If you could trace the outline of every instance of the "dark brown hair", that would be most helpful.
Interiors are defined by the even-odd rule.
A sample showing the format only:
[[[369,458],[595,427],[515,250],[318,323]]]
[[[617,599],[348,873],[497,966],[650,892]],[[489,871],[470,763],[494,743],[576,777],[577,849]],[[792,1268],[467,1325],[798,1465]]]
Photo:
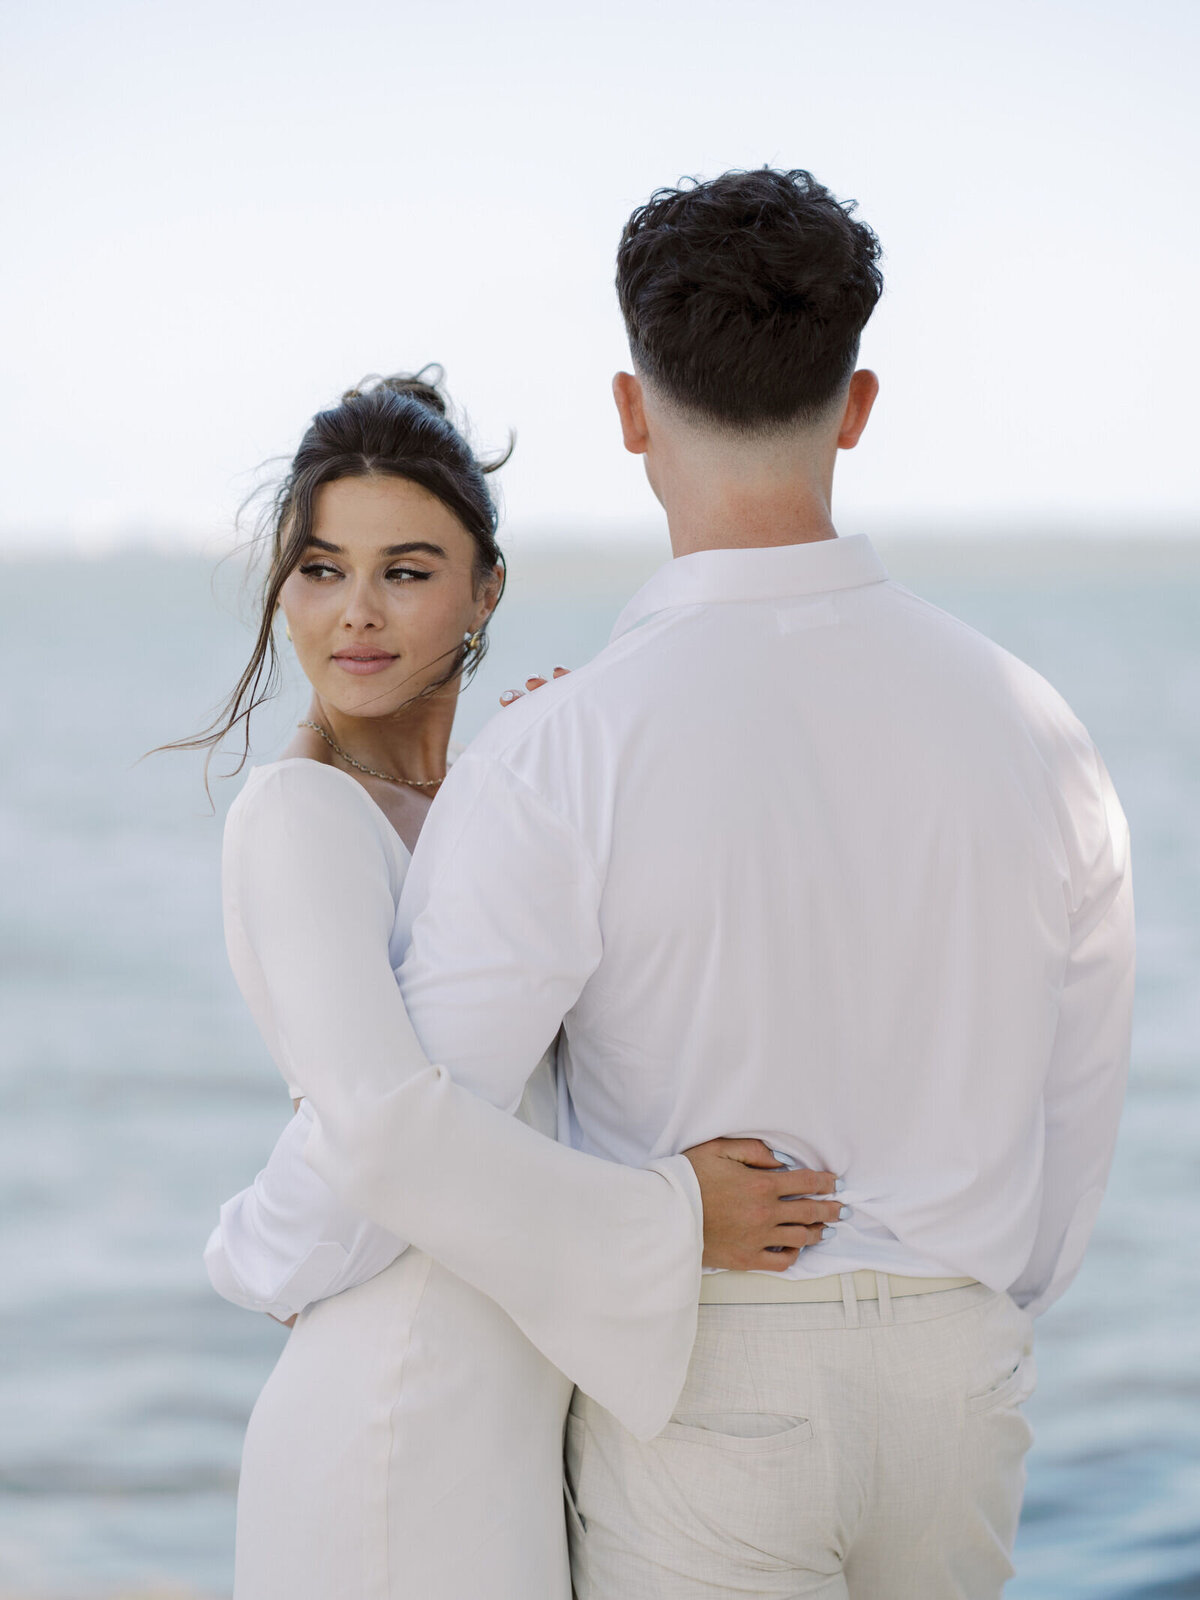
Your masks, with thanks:
[[[233,692],[203,733],[161,748],[214,750],[235,728],[241,728],[243,747],[235,771],[240,771],[249,754],[249,722],[253,711],[278,690],[279,664],[273,627],[281,590],[311,541],[316,493],[323,485],[345,478],[388,475],[413,481],[433,494],[456,516],[476,544],[476,585],[484,585],[505,562],[496,540],[498,514],[485,478],[511,456],[512,440],[503,455],[489,463],[479,460],[450,418],[441,367],[430,364],[416,373],[367,378],[345,393],[337,405],[314,416],[287,471],[275,491],[256,536],[266,563],[258,605],[258,630],[251,656]],[[414,699],[429,695],[458,678],[469,682],[487,650],[486,623],[476,649],[461,645],[451,652],[445,673]]]
[[[861,333],[882,291],[879,242],[870,227],[852,217],[855,201],[839,201],[807,171],[763,169],[728,172],[710,181],[684,179],[678,188],[661,188],[628,218],[617,253],[617,290],[636,366],[666,397],[699,421],[742,431],[816,420],[836,397],[853,372]]]

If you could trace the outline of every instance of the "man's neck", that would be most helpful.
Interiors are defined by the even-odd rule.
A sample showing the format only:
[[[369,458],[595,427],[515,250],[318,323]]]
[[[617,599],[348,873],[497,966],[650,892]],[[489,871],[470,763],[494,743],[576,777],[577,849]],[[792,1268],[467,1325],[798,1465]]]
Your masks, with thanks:
[[[706,550],[765,548],[830,540],[837,537],[827,499],[809,483],[794,483],[769,486],[747,486],[724,484],[718,488],[669,496],[665,504],[674,558]]]
[[[647,476],[667,515],[673,552],[677,557],[705,550],[763,548],[828,540],[837,536],[830,514],[834,469],[837,453],[836,435],[828,429],[801,428],[751,439],[681,424],[668,412],[660,421],[646,458]]]
[[[867,368],[854,371],[843,395],[814,420],[743,430],[696,421],[665,396],[642,374],[618,373],[613,385],[627,450],[643,456],[648,482],[667,514],[673,553],[677,557],[708,550],[768,548],[836,539],[831,513],[834,471],[839,451],[856,446],[878,392],[878,380]]]

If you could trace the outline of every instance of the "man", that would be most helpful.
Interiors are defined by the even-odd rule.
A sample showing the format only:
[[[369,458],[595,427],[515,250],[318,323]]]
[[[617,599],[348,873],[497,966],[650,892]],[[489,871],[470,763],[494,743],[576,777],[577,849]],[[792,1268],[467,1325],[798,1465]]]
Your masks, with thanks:
[[[628,221],[618,253],[618,288],[634,364],[613,383],[623,434],[666,512],[674,559],[632,599],[598,659],[505,712],[466,752],[428,820],[404,894],[413,943],[400,975],[406,1004],[427,1053],[470,1090],[510,1105],[562,1021],[569,1138],[580,1149],[637,1167],[725,1132],[760,1138],[799,1165],[841,1173],[849,1216],[783,1274],[707,1274],[688,1380],[664,1434],[643,1442],[580,1393],[567,1428],[575,1582],[583,1600],[759,1594],[889,1600],[996,1597],[1010,1573],[1029,1433],[1018,1406],[1032,1389],[1031,1317],[1054,1301],[1077,1270],[1107,1177],[1127,1065],[1132,974],[1131,904],[1125,822],[1098,754],[1067,706],[1033,671],[891,582],[866,538],[838,539],[829,511],[835,457],[859,441],[878,391],[874,374],[855,368],[860,335],[881,290],[876,237],[807,173],[759,169],[657,194]],[[321,1166],[380,1220],[402,1232],[369,1111]]]

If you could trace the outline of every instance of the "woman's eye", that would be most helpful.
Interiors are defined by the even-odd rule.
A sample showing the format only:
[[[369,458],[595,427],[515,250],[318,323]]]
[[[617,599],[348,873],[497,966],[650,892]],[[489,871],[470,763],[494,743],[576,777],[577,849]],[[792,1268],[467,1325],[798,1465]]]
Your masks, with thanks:
[[[343,577],[342,570],[327,561],[316,561],[303,564],[299,569],[304,576],[318,582],[322,582]],[[431,571],[404,567],[395,567],[388,570],[385,575],[388,579],[400,582],[419,581],[426,580],[432,576]]]

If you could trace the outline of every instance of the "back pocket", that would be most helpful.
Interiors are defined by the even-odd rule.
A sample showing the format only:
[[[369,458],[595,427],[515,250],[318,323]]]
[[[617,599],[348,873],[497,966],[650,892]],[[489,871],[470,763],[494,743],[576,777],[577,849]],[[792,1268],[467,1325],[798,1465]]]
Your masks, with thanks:
[[[667,1424],[659,1438],[744,1455],[763,1455],[792,1448],[813,1438],[811,1420],[785,1415],[753,1412],[749,1413],[710,1413],[687,1415],[686,1420],[673,1420]]]

